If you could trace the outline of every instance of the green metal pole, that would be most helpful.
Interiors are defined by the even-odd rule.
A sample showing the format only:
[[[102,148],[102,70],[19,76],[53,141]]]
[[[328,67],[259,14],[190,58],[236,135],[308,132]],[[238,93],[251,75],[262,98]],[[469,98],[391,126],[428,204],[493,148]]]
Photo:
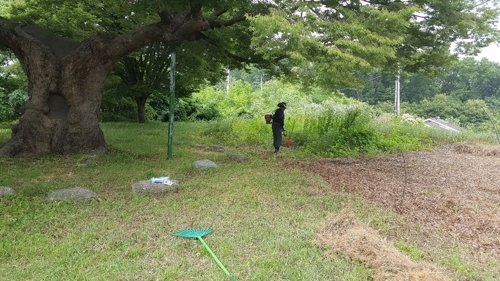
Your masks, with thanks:
[[[173,131],[174,113],[175,91],[175,67],[176,61],[175,52],[172,52],[171,55],[170,79],[170,88],[169,111],[169,117],[168,140],[168,145],[167,160],[171,160],[172,158],[172,149]]]

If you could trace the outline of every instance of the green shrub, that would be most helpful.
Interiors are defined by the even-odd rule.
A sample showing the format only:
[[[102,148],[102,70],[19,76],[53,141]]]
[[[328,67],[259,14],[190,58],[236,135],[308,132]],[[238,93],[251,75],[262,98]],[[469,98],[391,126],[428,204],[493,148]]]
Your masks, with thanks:
[[[138,120],[137,107],[135,102],[129,98],[122,97],[124,98],[110,99],[103,99],[101,107],[101,111],[99,115],[99,122],[133,122]]]
[[[26,91],[18,89],[10,93],[5,92],[3,88],[0,87],[0,122],[16,120],[20,115],[20,110],[21,106],[25,104],[28,100],[28,95]]]
[[[205,135],[213,138],[222,143],[229,145],[237,145],[260,146],[264,145],[272,140],[271,126],[265,124],[262,117],[262,120],[255,118],[250,119],[242,118],[231,118],[229,119],[223,119],[211,122],[204,133]]]
[[[495,143],[495,134],[479,134],[467,131],[459,133],[433,128],[424,127],[423,120],[407,114],[401,116],[387,115],[381,115],[374,119],[369,108],[357,105],[332,105],[302,114],[294,113],[286,116],[285,125],[289,135],[283,138],[283,143],[288,139],[293,139],[293,149],[301,155],[313,155],[331,157],[345,157],[363,155],[373,155],[389,153],[394,153],[400,151],[429,149],[435,145],[470,140],[476,140],[482,142]],[[272,147],[272,139],[271,126],[266,124],[263,117],[249,119],[241,118],[222,119],[208,123],[209,125],[205,135],[211,136],[216,142],[228,145],[237,145],[258,146],[266,148]]]
[[[307,136],[305,142],[305,148],[311,153],[333,157],[356,155],[364,153],[369,153],[375,149],[378,142],[378,137],[371,123],[370,117],[369,113],[360,107],[354,107],[348,108],[344,111],[336,112],[329,110],[320,114],[316,120],[311,120],[305,124],[303,136]]]

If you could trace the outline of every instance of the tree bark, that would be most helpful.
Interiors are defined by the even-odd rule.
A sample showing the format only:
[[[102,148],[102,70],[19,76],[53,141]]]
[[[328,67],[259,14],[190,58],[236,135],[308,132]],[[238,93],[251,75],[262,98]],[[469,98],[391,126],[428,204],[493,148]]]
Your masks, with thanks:
[[[146,123],[146,107],[147,97],[141,96],[143,97],[137,97],[136,100],[137,109],[138,117],[138,122],[141,123]]]
[[[163,21],[143,27],[123,35],[115,37],[104,34],[98,34],[82,42],[76,42],[53,34],[37,26],[11,23],[0,20],[0,44],[8,47],[16,54],[28,78],[28,86],[29,100],[17,125],[13,128],[11,139],[0,148],[0,157],[37,157],[48,154],[74,154],[86,151],[107,150],[107,145],[98,123],[98,117],[105,81],[118,60],[129,53],[157,41],[162,41],[168,44],[178,44],[190,38],[198,32],[209,29],[209,24],[197,10],[188,10],[169,17],[162,17]]]

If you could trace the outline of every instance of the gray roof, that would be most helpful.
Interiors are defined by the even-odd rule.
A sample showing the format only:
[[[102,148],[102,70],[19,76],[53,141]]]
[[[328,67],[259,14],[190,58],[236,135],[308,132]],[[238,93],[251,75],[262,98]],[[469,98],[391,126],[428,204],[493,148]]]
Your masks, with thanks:
[[[464,129],[457,125],[446,121],[439,118],[440,117],[435,117],[433,118],[429,118],[424,120],[424,124],[428,127],[431,127],[445,129],[450,131],[459,132],[463,131]]]

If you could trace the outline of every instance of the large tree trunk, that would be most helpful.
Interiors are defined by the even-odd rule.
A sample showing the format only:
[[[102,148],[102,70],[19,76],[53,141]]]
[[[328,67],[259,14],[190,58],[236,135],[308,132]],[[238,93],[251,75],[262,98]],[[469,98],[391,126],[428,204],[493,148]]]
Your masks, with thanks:
[[[136,100],[137,109],[138,117],[138,122],[141,123],[145,123],[146,121],[146,102],[148,97],[137,97]]]
[[[22,54],[18,56],[28,77],[29,85],[29,102],[23,107],[24,112],[17,125],[13,129],[11,140],[0,149],[0,156],[5,157],[17,156],[22,157],[34,157],[54,153],[70,154],[88,150],[105,150],[107,146],[102,132],[98,124],[98,117],[104,83],[116,61],[94,47],[102,41],[97,39],[80,43],[56,36],[34,26],[19,26],[17,32],[26,34],[25,39],[31,40],[31,45],[21,50],[32,54],[28,56]]]
[[[129,53],[156,41],[161,41],[171,44],[178,44],[195,36],[198,32],[209,28],[208,22],[201,16],[200,7],[195,7],[172,16],[165,13],[160,14],[162,22],[149,25],[117,37],[101,34],[79,43],[55,35],[45,30],[35,26],[8,23],[0,20],[0,44],[8,47],[15,53],[28,77],[29,102],[24,106],[24,112],[17,126],[13,127],[11,140],[0,148],[0,157],[36,157],[52,153],[71,154],[87,151],[104,150],[108,147],[98,123],[98,116],[102,98],[102,92],[105,81],[118,60]]]

